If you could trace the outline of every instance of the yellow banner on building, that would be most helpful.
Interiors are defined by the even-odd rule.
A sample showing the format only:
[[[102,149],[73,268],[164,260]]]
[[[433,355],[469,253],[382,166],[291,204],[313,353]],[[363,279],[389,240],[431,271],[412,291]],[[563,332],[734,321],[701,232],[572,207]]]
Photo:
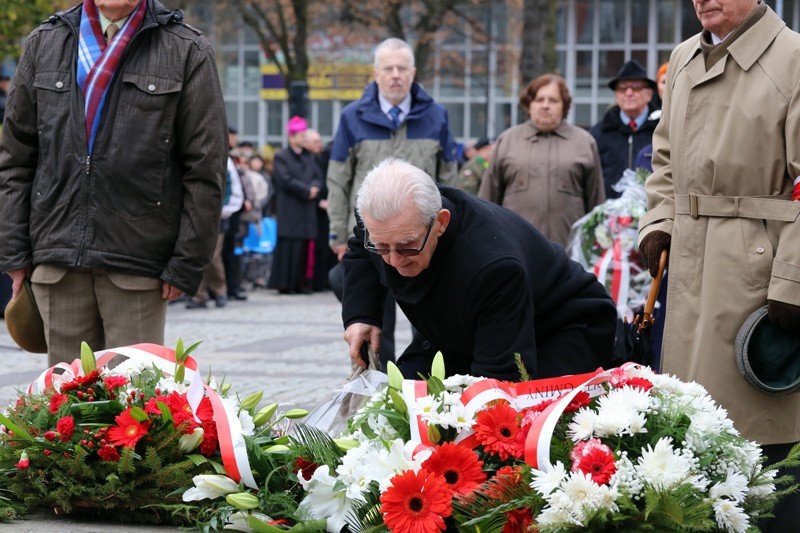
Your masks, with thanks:
[[[372,80],[373,65],[357,64],[314,64],[309,67],[308,77],[309,89],[309,99],[314,100],[356,100],[360,98],[367,84]],[[286,84],[275,64],[266,64],[261,66],[262,86],[260,93],[262,100],[284,100],[288,99]]]

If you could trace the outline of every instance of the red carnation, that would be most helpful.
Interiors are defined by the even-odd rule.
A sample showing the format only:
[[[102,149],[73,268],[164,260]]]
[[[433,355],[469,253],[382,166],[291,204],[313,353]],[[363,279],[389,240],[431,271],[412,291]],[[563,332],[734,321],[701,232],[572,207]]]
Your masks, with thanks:
[[[474,427],[477,440],[487,452],[496,454],[504,461],[511,457],[522,458],[524,447],[518,420],[518,413],[510,406],[502,404],[489,408],[478,413]]]
[[[309,481],[313,475],[313,474],[319,466],[318,464],[313,462],[309,461],[302,457],[298,457],[295,462],[295,466],[293,471],[296,475],[300,471],[302,476],[306,481]]]
[[[15,464],[15,467],[21,470],[23,470],[29,468],[30,464],[30,460],[26,457],[21,459]]]
[[[127,384],[129,380],[123,376],[108,376],[104,381],[105,385],[109,391],[115,388],[121,387]]]
[[[582,391],[577,393],[567,406],[564,411],[566,413],[574,412],[585,406],[589,405],[591,401],[590,395],[586,391]]]
[[[453,494],[468,494],[487,479],[482,469],[483,464],[474,451],[466,447],[450,442],[446,442],[435,448],[431,456],[423,463],[422,467],[444,478]]]
[[[116,447],[107,443],[106,445],[100,447],[97,451],[98,455],[102,460],[114,462],[119,461],[120,455]]]
[[[156,415],[160,415],[161,411],[158,406],[156,402],[161,402],[166,404],[167,396],[155,396],[147,401],[144,407],[145,412],[149,414]]]
[[[134,447],[140,438],[147,434],[149,427],[149,421],[143,422],[138,421],[131,415],[131,407],[115,417],[117,425],[108,428],[108,439],[115,445],[119,445],[127,447]]]
[[[64,403],[68,401],[68,395],[61,393],[56,393],[50,398],[49,405],[49,411],[54,414],[55,414]]]
[[[55,431],[49,430],[44,433],[44,438],[49,441],[53,441],[57,438],[57,434]]]
[[[203,432],[204,430],[202,441],[200,445],[200,451],[202,455],[210,456],[218,449],[218,439],[216,425],[212,420],[208,420],[202,422]]]
[[[650,390],[653,386],[653,383],[646,379],[641,377],[631,377],[620,381],[618,387],[627,386],[625,385],[635,388],[639,388],[646,392]]]
[[[63,442],[69,441],[74,433],[74,418],[71,416],[64,416],[57,422],[56,429],[60,436],[60,440]]]

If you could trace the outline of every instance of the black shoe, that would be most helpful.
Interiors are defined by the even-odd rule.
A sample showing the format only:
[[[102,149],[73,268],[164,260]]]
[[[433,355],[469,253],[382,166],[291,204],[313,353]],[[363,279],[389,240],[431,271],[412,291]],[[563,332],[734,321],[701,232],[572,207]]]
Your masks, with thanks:
[[[220,308],[226,306],[228,302],[228,298],[224,296],[218,296],[216,297],[215,298],[215,304],[217,308]]]
[[[188,309],[203,309],[207,308],[207,303],[205,300],[201,301],[193,300],[189,300],[191,301],[187,302],[185,307]]]
[[[240,292],[238,293],[229,293],[228,296],[229,300],[245,301],[249,298],[247,296],[244,292]]]

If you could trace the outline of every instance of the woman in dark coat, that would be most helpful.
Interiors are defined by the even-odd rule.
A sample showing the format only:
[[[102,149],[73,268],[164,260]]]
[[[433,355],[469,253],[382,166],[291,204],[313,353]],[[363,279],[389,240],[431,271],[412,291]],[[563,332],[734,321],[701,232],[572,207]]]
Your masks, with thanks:
[[[287,128],[289,136],[289,146],[278,153],[274,160],[273,178],[276,191],[276,212],[278,237],[268,288],[277,289],[281,294],[311,293],[314,269],[314,247],[317,230],[316,200],[322,186],[322,176],[313,154],[304,148],[307,123],[305,119],[295,116],[290,119]]]

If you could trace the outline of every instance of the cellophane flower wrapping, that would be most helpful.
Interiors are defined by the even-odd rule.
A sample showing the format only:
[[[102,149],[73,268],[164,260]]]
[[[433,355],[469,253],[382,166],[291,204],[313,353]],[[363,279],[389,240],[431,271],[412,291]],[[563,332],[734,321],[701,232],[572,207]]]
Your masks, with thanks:
[[[632,320],[636,310],[643,306],[652,280],[647,270],[643,267],[637,245],[639,221],[646,211],[646,201],[644,184],[649,172],[643,169],[635,171],[627,169],[614,188],[622,194],[619,198],[609,199],[595,207],[573,224],[567,249],[569,256],[598,277],[615,300],[619,318]]]

